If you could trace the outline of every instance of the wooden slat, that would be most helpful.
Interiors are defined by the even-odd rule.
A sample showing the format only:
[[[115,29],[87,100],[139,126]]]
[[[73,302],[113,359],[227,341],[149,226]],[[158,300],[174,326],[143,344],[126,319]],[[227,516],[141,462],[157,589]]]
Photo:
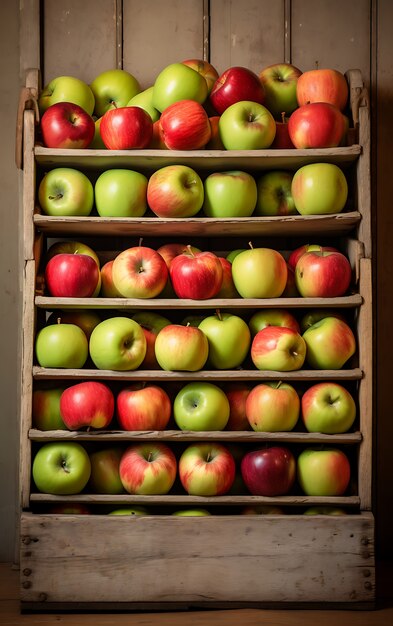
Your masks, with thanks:
[[[23,211],[22,216],[23,242],[23,258],[25,261],[34,259],[34,246],[35,236],[33,218],[35,203],[35,193],[36,169],[34,155],[34,140],[35,118],[33,110],[26,110],[24,114],[23,141],[23,160],[24,164],[23,175]]]

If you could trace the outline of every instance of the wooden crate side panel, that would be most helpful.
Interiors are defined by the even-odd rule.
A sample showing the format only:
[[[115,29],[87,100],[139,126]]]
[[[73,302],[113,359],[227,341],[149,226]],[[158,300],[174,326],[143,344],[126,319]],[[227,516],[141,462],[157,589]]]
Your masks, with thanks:
[[[57,516],[23,515],[21,559],[22,584],[21,601],[76,602],[108,601],[117,602],[199,602],[203,601],[296,602],[359,602],[372,601],[374,586],[373,543],[373,519],[371,515],[334,517],[262,516],[246,520],[233,517],[213,516],[204,518],[146,517],[134,518],[99,516]],[[32,573],[25,577],[24,570]]]

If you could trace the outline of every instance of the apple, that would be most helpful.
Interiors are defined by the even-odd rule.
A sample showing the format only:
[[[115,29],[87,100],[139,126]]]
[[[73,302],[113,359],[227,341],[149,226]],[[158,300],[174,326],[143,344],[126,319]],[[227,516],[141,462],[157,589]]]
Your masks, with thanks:
[[[340,496],[344,494],[349,484],[351,471],[348,458],[344,452],[338,449],[333,448],[319,449],[307,448],[300,453],[297,459],[297,477],[300,487],[306,495],[313,496]]]
[[[120,479],[119,470],[120,461],[123,453],[123,449],[116,447],[110,447],[95,451],[90,454],[91,472],[88,486],[94,493],[109,494],[115,495],[124,493],[124,489]]]
[[[90,87],[84,82],[76,77],[68,76],[60,76],[51,80],[44,88],[41,92],[38,102],[41,117],[50,106],[60,102],[70,102],[82,107],[91,116],[94,110],[95,100],[94,95]]]
[[[251,101],[256,103],[263,104],[265,97],[265,92],[264,87],[256,74],[247,68],[236,66],[228,69],[220,76],[216,80],[212,88],[209,98],[216,112],[220,115],[232,105],[241,101]]]
[[[282,170],[272,170],[261,175],[257,181],[257,199],[255,211],[255,215],[265,216],[288,215],[292,215],[297,213],[291,190],[293,175],[291,172]]]
[[[96,207],[98,214],[102,217],[140,217],[144,215],[147,209],[147,187],[148,181],[146,177],[139,172],[127,169],[111,169],[103,172],[96,181],[94,190]]]
[[[189,383],[182,387],[176,396],[173,405],[173,415],[176,423],[181,430],[192,431],[221,431],[226,427],[229,417],[230,410],[229,403],[226,395],[222,389],[216,385],[208,382],[202,382],[198,381]]]
[[[330,251],[310,251],[302,255],[296,265],[295,274],[295,279],[297,288],[301,296],[306,297],[336,297],[343,296],[347,292],[351,282],[352,272],[351,266],[347,257],[340,252]]]
[[[174,454],[168,446],[162,443],[151,442],[133,444],[125,450],[121,459],[119,469],[121,481],[126,491],[131,494],[144,495],[158,495],[167,494],[171,489],[176,477],[177,469],[177,462]]]
[[[214,253],[206,252],[193,253],[188,246],[188,253],[184,253],[177,256],[173,260],[170,266],[170,278],[176,295],[180,298],[199,300],[214,298],[218,293],[222,285],[223,275],[223,271],[222,266],[218,258]]]
[[[226,259],[232,264],[235,257],[242,252],[246,250],[245,248],[241,248],[230,251],[226,256]]]
[[[113,262],[112,271],[112,279],[115,287],[122,296],[128,298],[153,298],[160,294],[164,288],[166,284],[168,276],[168,271],[164,260],[156,251],[151,248],[139,245],[125,250],[117,255]]]
[[[245,485],[252,495],[256,495],[272,497],[287,494],[291,489],[294,483],[296,476],[296,462],[292,453],[288,448],[280,446],[268,446],[268,447],[257,449],[246,453],[241,462],[241,472]]]
[[[60,495],[71,495],[80,493],[84,488],[89,480],[91,469],[90,459],[86,451],[80,444],[73,442],[51,442],[41,446],[34,457],[32,468],[32,474],[35,485],[40,492],[49,494]]]
[[[90,215],[94,202],[94,192],[92,183],[86,175],[82,172],[73,168],[60,167],[48,171],[40,182],[38,190],[38,198],[39,204],[44,214],[57,217],[66,216],[85,216]]]
[[[106,370],[128,371],[137,369],[142,363],[146,353],[146,340],[143,330],[139,324],[133,320],[125,317],[111,317],[101,322],[93,331],[90,338],[89,347],[90,355],[97,369]]]
[[[199,328],[189,325],[185,326],[180,324],[169,324],[162,329],[157,335],[155,343],[155,353],[157,361],[160,367],[167,371],[198,371],[202,369],[206,362],[209,352],[209,346],[207,337]]]
[[[311,309],[306,312],[300,321],[300,325],[301,333],[303,333],[309,328],[317,322],[321,320],[326,317],[336,317],[341,320],[346,321],[345,317],[339,310],[333,309]]]
[[[74,324],[80,327],[85,334],[88,340],[94,328],[102,321],[101,318],[95,310],[85,310],[75,309],[77,310],[55,311],[48,317],[47,325],[58,323],[63,323],[70,324]]]
[[[59,368],[78,369],[83,367],[88,357],[88,341],[85,334],[81,328],[74,324],[69,324],[59,323],[44,327],[38,332],[35,343],[35,350],[37,361],[41,367],[52,368]]]
[[[45,282],[50,296],[68,298],[88,298],[94,296],[100,276],[100,271],[94,259],[88,255],[80,254],[69,254],[65,253],[53,256],[48,262],[45,268]]]
[[[164,430],[168,423],[171,416],[171,403],[168,395],[164,389],[156,385],[152,384],[147,385],[138,383],[134,383],[124,388],[118,393],[116,401],[116,411],[119,424],[122,429],[128,431],[145,431]]]
[[[203,211],[206,216],[216,218],[247,217],[251,216],[254,211],[257,200],[257,186],[254,177],[250,174],[246,172],[235,170],[211,173],[204,181],[204,196]]]
[[[303,515],[334,515],[332,516],[346,515],[347,513],[344,509],[337,507],[329,506],[323,507],[325,506],[316,506],[314,507],[309,507],[304,511]]]
[[[266,149],[270,147],[274,139],[276,131],[276,124],[273,117],[266,107],[256,102],[250,101],[240,101],[227,108],[221,116],[219,122],[219,135],[226,150],[253,150]]]
[[[122,297],[118,290],[116,288],[113,282],[112,273],[113,264],[114,260],[110,260],[103,265],[101,269],[101,285],[100,296],[108,298],[115,298]]]
[[[219,131],[219,124],[220,116],[214,115],[209,117],[209,121],[211,130],[211,135],[210,139],[206,145],[205,148],[209,150],[223,150],[225,149],[220,136]]]
[[[300,413],[300,400],[296,391],[292,385],[280,381],[278,382],[257,384],[250,392],[246,401],[246,416],[253,430],[259,432],[274,432],[291,431],[296,426]]]
[[[149,514],[146,508],[141,506],[134,506],[132,507],[123,507],[125,508],[116,509],[108,513],[108,515],[113,515],[117,516],[119,515],[138,516],[142,516],[149,515]]]
[[[236,315],[226,312],[221,312],[217,310],[216,314],[207,317],[200,323],[199,328],[207,338],[208,344],[208,362],[213,368],[220,369],[233,369],[239,367],[247,357],[251,342],[251,334],[248,325],[243,319]]]
[[[101,73],[94,79],[90,86],[95,98],[95,104],[94,111],[97,117],[101,117],[109,110],[125,107],[130,100],[132,98],[141,91],[138,81],[128,71],[121,69],[112,69]]]
[[[302,336],[297,332],[290,328],[275,326],[267,326],[258,332],[253,339],[251,346],[251,358],[254,364],[259,370],[294,371],[299,370],[303,365],[306,355],[306,343]]]
[[[157,170],[149,177],[147,192],[147,199],[150,209],[159,217],[167,218],[180,217],[191,217],[197,214],[202,207],[204,198],[204,190],[202,180],[195,170],[185,165],[168,165]]]
[[[172,323],[169,319],[160,314],[153,311],[138,311],[131,317],[142,327],[146,340],[146,354],[141,366],[142,369],[157,369],[159,366],[155,353],[155,344],[157,335],[163,328]]]
[[[293,314],[286,310],[282,309],[260,309],[253,314],[249,320],[248,324],[251,332],[251,336],[253,337],[262,329],[269,326],[278,326],[290,328],[296,332],[300,332],[299,324]]]
[[[301,412],[303,422],[308,432],[318,432],[328,434],[338,434],[347,432],[352,426],[356,417],[356,405],[352,396],[346,388],[335,382],[322,382],[309,387],[302,396],[301,403]]]
[[[227,259],[223,257],[218,257],[222,267],[223,272],[222,281],[221,287],[217,295],[217,298],[238,298],[239,294],[236,289],[233,279],[232,274],[232,266],[231,262]]]
[[[89,149],[100,150],[106,149],[106,147],[102,139],[100,132],[100,126],[102,118],[101,116],[100,118],[96,119],[94,123],[95,123],[95,130],[93,139],[89,145]]]
[[[325,215],[339,213],[343,210],[346,204],[348,196],[348,186],[346,178],[341,169],[336,165],[332,163],[312,163],[298,169],[295,173],[292,181],[291,190],[294,203],[298,212],[303,215]]]
[[[190,249],[186,244],[174,242],[176,243],[168,243],[164,244],[157,249],[157,251],[164,259],[167,266],[168,270],[173,259],[180,254],[188,252],[189,248],[193,254],[201,252],[201,250],[194,246],[190,246]]]
[[[188,59],[181,62],[191,68],[203,76],[207,84],[207,92],[209,96],[214,84],[219,77],[218,73],[214,66],[209,63],[208,61],[199,59]]]
[[[42,430],[65,430],[65,425],[61,417],[60,410],[60,397],[64,390],[64,387],[57,387],[51,388],[34,389],[32,396],[32,423],[33,427]]]
[[[259,78],[265,90],[265,105],[276,119],[280,119],[283,111],[289,116],[298,106],[297,95],[297,86],[298,80],[302,73],[300,69],[288,63],[277,63],[266,67],[259,73]]]
[[[155,108],[162,112],[172,104],[181,100],[193,100],[201,104],[205,101],[208,91],[207,83],[203,75],[193,68],[181,63],[174,63],[165,67],[157,76],[154,85],[152,103]]]
[[[333,105],[322,102],[315,102],[301,106],[293,112],[288,121],[288,130],[290,138],[295,147],[300,149],[309,148],[326,148],[339,146],[345,133],[346,127],[346,123],[343,115],[339,109]]]
[[[316,102],[326,102],[336,106],[339,110],[344,110],[348,99],[348,85],[345,76],[339,71],[332,69],[315,69],[304,72],[297,82],[297,98],[299,105]]]
[[[100,133],[103,141],[107,149],[116,150],[143,149],[147,147],[152,139],[153,129],[153,123],[149,114],[143,109],[134,105],[133,107],[124,107],[109,110],[103,115],[100,126]]]
[[[74,503],[61,503],[57,505],[49,507],[48,511],[50,514],[63,515],[86,515],[91,514],[90,508],[84,504],[76,502]]]
[[[57,241],[50,246],[46,254],[45,259],[47,263],[48,261],[56,255],[64,253],[67,254],[82,254],[90,256],[94,259],[99,268],[100,266],[100,262],[98,257],[95,251],[88,245],[78,241],[67,240],[63,241]]]
[[[211,513],[205,509],[201,508],[194,508],[190,509],[184,509],[175,511],[171,514],[174,516],[189,517],[193,517],[198,516],[196,517],[212,515],[211,514]]]
[[[148,149],[159,150],[168,150],[168,149],[165,143],[162,130],[159,119],[153,123],[153,132],[152,137],[147,147]]]
[[[306,361],[313,369],[330,369],[334,370],[341,369],[356,350],[356,341],[353,332],[347,323],[342,320],[335,317],[325,317],[306,330],[302,335],[307,347]]]
[[[297,263],[301,256],[307,252],[316,251],[320,252],[331,251],[338,252],[338,248],[327,246],[321,246],[318,244],[304,244],[298,247],[290,253],[287,262],[291,269],[295,271]]]
[[[296,285],[295,280],[295,274],[293,269],[289,265],[287,261],[287,280],[285,288],[282,294],[282,298],[287,298],[298,297],[299,295]]]
[[[199,325],[204,318],[206,316],[202,315],[194,315],[192,314],[187,316],[181,320],[181,324],[186,326],[190,326],[199,327]]]
[[[232,455],[226,447],[219,443],[196,443],[187,447],[179,459],[179,474],[180,480],[185,490],[189,495],[202,496],[216,496],[223,495],[229,491],[234,481],[236,468],[234,459]]]
[[[278,251],[268,248],[251,248],[240,253],[233,259],[232,266],[232,274],[235,286],[240,295],[244,298],[276,298],[281,296],[287,281],[287,266],[284,258]]]
[[[243,508],[240,513],[243,515],[281,515],[285,514],[285,510],[281,507],[270,505],[257,505],[253,506],[248,506]]]
[[[281,121],[276,121],[276,132],[274,140],[270,147],[272,149],[283,149],[287,150],[296,148],[293,144],[289,135],[288,124],[289,118],[285,117],[285,113],[282,113]]]
[[[87,148],[91,143],[93,139],[95,131],[95,126],[92,117],[81,107],[70,102],[60,102],[50,106],[44,113],[41,119],[40,126],[44,145],[49,148],[76,149],[80,149]]]
[[[162,134],[166,147],[172,150],[197,150],[203,148],[207,143],[211,136],[211,128],[207,113],[201,104],[193,100],[180,100],[167,107],[162,113],[159,122],[162,130]]]
[[[65,389],[60,399],[60,411],[63,422],[69,430],[78,430],[85,427],[98,429],[107,428],[111,422],[114,414],[115,403],[113,394],[111,390],[106,384],[96,381],[83,381]]]
[[[160,116],[160,112],[154,107],[152,103],[153,93],[153,86],[148,88],[132,97],[127,104],[127,106],[138,106],[145,110],[149,114],[151,118],[153,123],[157,121]]]
[[[231,383],[229,387],[225,391],[230,407],[230,415],[226,426],[226,430],[235,431],[241,431],[250,430],[250,426],[246,414],[246,401],[251,389],[250,385],[243,383]]]

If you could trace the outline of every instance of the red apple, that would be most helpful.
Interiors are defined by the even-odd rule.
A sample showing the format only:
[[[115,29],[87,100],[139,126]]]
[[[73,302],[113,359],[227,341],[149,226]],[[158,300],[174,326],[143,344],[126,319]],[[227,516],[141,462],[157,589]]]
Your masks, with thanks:
[[[235,286],[232,275],[232,265],[230,261],[223,257],[218,257],[220,262],[222,266],[223,274],[223,278],[221,287],[217,295],[218,298],[235,298],[240,297],[238,292]]]
[[[142,108],[135,106],[123,107],[109,110],[103,115],[100,126],[100,133],[106,148],[113,150],[143,149],[147,147],[151,140],[153,132],[153,123],[149,114]]]
[[[168,269],[169,270],[171,262],[175,257],[188,251],[189,249],[187,245],[182,243],[166,243],[159,247],[157,251],[164,259]],[[189,246],[193,254],[201,252],[201,250],[194,246]]]
[[[300,106],[308,103],[319,102],[324,102],[329,103],[335,106],[341,111],[345,108],[348,98],[348,85],[345,76],[337,70],[331,69],[315,69],[303,73],[299,78],[297,82],[297,99]]]
[[[281,122],[276,121],[276,133],[273,142],[270,147],[277,149],[291,149],[295,148],[295,147],[289,135],[288,122],[288,117],[287,119],[283,113]]]
[[[288,123],[288,130],[290,138],[295,147],[300,149],[305,148],[326,148],[339,146],[346,129],[346,124],[343,115],[339,109],[331,104],[320,102],[310,103],[300,107],[292,113]]]
[[[221,139],[219,132],[219,124],[220,116],[210,116],[209,119],[211,130],[211,135],[210,139],[206,145],[206,149],[213,150],[224,150],[225,148]]]
[[[228,69],[217,79],[213,86],[210,96],[210,100],[216,112],[220,115],[231,105],[240,101],[251,101],[263,104],[265,97],[265,90],[257,75],[247,68],[236,66]]]
[[[225,391],[230,407],[230,415],[226,426],[226,430],[235,431],[239,431],[250,430],[250,425],[246,415],[246,401],[251,389],[250,385],[243,383],[232,383]]]
[[[45,269],[45,282],[50,295],[57,297],[63,297],[86,298],[94,295],[100,276],[100,272],[96,262],[89,255],[75,253],[75,254],[64,253],[53,256],[48,262]]]
[[[243,458],[241,464],[241,471],[244,482],[250,492],[254,495],[268,496],[269,497],[283,495],[287,494],[293,486],[296,475],[296,462],[292,453],[288,448],[277,446],[273,446],[247,452]]]
[[[67,149],[72,148],[78,149],[87,148],[93,140],[95,129],[95,125],[91,116],[81,107],[76,104],[68,102],[59,102],[50,106],[44,113],[41,119],[41,129],[44,145],[49,148],[63,148]]]
[[[318,244],[304,244],[291,252],[288,258],[288,264],[291,269],[295,272],[296,265],[301,256],[307,252],[316,251],[320,252],[331,251],[338,252],[338,249],[333,247],[327,246],[321,246]]]
[[[112,274],[113,260],[110,260],[103,265],[101,269],[101,287],[100,296],[105,297],[112,298],[121,297],[121,295],[116,288],[113,282]]]
[[[246,412],[247,418],[253,430],[259,432],[274,432],[291,431],[296,426],[300,412],[300,400],[298,394],[292,385],[280,381],[277,383],[264,383],[256,385],[251,391],[246,402]]]
[[[302,366],[304,362],[306,354],[306,345],[304,340],[299,333],[289,328],[278,326],[267,326],[258,332],[253,339],[251,347],[251,358],[255,366],[260,370],[292,371],[299,370]]]
[[[158,217],[166,218],[179,217],[191,217],[197,214],[202,207],[204,196],[204,189],[202,180],[195,170],[185,165],[168,165],[157,170],[149,177],[147,192],[147,201],[150,208]]]
[[[149,149],[159,149],[159,150],[163,149],[167,150],[168,149],[164,141],[163,132],[160,123],[159,119],[153,123],[153,130],[151,139],[147,147]]]
[[[201,252],[194,255],[190,249],[189,253],[183,253],[174,258],[170,267],[170,276],[175,293],[180,298],[187,298],[198,300],[213,298],[218,294],[222,284],[223,276],[223,269],[218,257],[214,253],[208,252]]]
[[[209,120],[207,114],[202,105],[193,100],[182,100],[172,104],[163,111],[159,120],[165,145],[170,149],[177,150],[196,150],[204,147],[209,140],[211,135],[211,129]]]
[[[109,494],[119,494],[124,493],[124,489],[120,479],[119,470],[120,461],[123,453],[123,449],[116,447],[112,447],[92,452],[89,456],[91,465],[91,472],[89,482],[89,487],[94,493]]]
[[[200,496],[212,496],[223,495],[229,491],[235,478],[236,468],[234,458],[227,448],[221,444],[217,443],[195,443],[187,448],[182,454],[179,461],[179,475],[181,483],[188,494]]]
[[[300,332],[299,324],[293,314],[286,310],[282,309],[260,309],[252,315],[248,323],[253,338],[260,330],[269,326],[277,326],[286,327],[291,329],[298,333]]]
[[[146,442],[129,446],[125,451],[121,459],[119,468],[120,478],[124,487],[128,493],[140,495],[158,495],[167,494],[171,489],[176,477],[177,467],[176,457],[170,448],[166,445],[162,443],[152,442]]]
[[[347,257],[343,254],[339,252],[329,251],[318,252],[311,251],[302,255],[296,265],[295,275],[296,285],[301,296],[306,297],[336,297],[343,296],[348,290],[351,280],[352,272],[350,263]]]
[[[135,383],[123,389],[119,393],[116,400],[117,416],[120,426],[123,430],[132,431],[139,431],[164,430],[168,423],[171,415],[171,403],[168,394],[160,387],[156,385],[144,385],[139,383]]]
[[[133,319],[142,327],[146,340],[146,353],[143,361],[141,365],[141,369],[158,369],[159,365],[155,353],[155,344],[158,333],[167,325],[171,324],[170,320],[160,314],[153,311],[139,311],[133,315]]]
[[[120,252],[114,260],[112,268],[112,277],[114,285],[117,290],[123,297],[130,298],[153,298],[162,292],[166,284],[168,276],[168,271],[164,260],[156,251],[148,247],[142,246],[136,246]]]
[[[62,394],[60,400],[60,413],[63,421],[70,430],[77,430],[84,427],[105,428],[110,424],[114,414],[114,397],[110,388],[106,385],[100,382],[94,381],[85,381],[66,388]]]
[[[219,76],[217,70],[208,61],[199,59],[187,59],[181,63],[190,67],[196,71],[205,78],[207,85],[209,95],[215,82]]]

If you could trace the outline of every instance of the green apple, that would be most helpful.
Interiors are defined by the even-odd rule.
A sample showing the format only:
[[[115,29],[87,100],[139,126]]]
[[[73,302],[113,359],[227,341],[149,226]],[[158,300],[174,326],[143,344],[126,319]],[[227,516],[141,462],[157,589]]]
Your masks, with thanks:
[[[109,494],[120,494],[125,492],[119,476],[119,468],[120,462],[123,452],[122,448],[114,447],[95,451],[90,454],[91,472],[89,483],[89,487],[94,493]]]
[[[66,324],[60,323],[47,326],[41,329],[37,335],[35,345],[35,350],[38,363],[41,367],[52,368],[64,368],[79,369],[83,367],[88,357],[88,341],[85,334],[81,328],[74,324]]]
[[[302,336],[307,346],[306,357],[307,362],[313,369],[330,369],[334,370],[341,369],[351,356],[355,353],[356,347],[356,341],[353,332],[347,323],[342,320],[335,317],[325,317],[307,329]]]
[[[241,101],[231,105],[221,114],[219,122],[219,135],[226,150],[253,150],[266,149],[270,147],[274,139],[276,132],[276,123],[271,113],[261,104],[251,101]]]
[[[187,517],[189,516],[193,517],[198,516],[207,516],[211,515],[211,513],[205,509],[199,508],[195,508],[191,509],[187,509],[175,511],[171,515],[178,516],[183,516]]]
[[[153,93],[152,104],[160,112],[164,111],[167,107],[176,102],[182,100],[194,100],[202,104],[206,99],[208,92],[208,88],[205,78],[195,70],[181,63],[173,63],[164,68],[158,75],[153,86]]]
[[[356,405],[352,396],[347,389],[335,382],[326,381],[309,387],[302,396],[301,402],[303,422],[308,432],[318,432],[328,434],[337,434],[347,432],[353,424],[356,417]]]
[[[62,167],[53,169],[46,173],[39,185],[38,194],[39,205],[44,213],[51,216],[86,216],[90,214],[92,210],[94,202],[94,192],[92,183],[84,173],[75,169]]]
[[[50,315],[47,321],[47,325],[51,324],[60,323],[74,324],[80,327],[84,332],[88,340],[93,330],[102,320],[95,310],[89,310],[75,309],[75,310],[54,311]]]
[[[153,91],[154,87],[152,86],[147,89],[139,93],[130,99],[126,106],[138,106],[146,111],[151,117],[153,122],[157,121],[160,116],[160,112],[154,107],[152,103],[153,95]]]
[[[247,324],[243,319],[236,315],[229,313],[218,312],[214,315],[206,317],[199,325],[199,329],[204,333],[208,340],[209,350],[208,362],[216,369],[232,369],[240,366],[246,358],[250,347],[251,339],[251,334]]]
[[[277,63],[264,68],[259,75],[260,80],[265,90],[265,105],[276,119],[281,119],[281,114],[284,113],[288,116],[298,107],[297,96],[296,94],[298,78],[303,73],[298,68],[288,63]]]
[[[38,103],[41,116],[49,106],[59,102],[71,102],[80,106],[91,116],[93,112],[95,103],[94,95],[91,89],[86,83],[79,79],[71,76],[61,76],[53,79],[45,86],[40,95]]]
[[[70,495],[80,493],[84,488],[89,480],[91,469],[90,460],[86,451],[80,444],[73,442],[52,442],[44,445],[39,449],[34,458],[32,468],[33,479],[36,486],[39,491],[44,493],[58,495]]]
[[[291,188],[293,176],[291,172],[280,170],[274,170],[262,174],[257,181],[257,201],[255,211],[255,215],[266,216],[289,215],[298,213],[293,200]]]
[[[33,391],[32,404],[32,423],[33,427],[42,430],[66,430],[66,427],[61,417],[60,410],[60,397],[64,390],[64,387],[58,387],[54,388],[36,389]]]
[[[243,298],[276,298],[281,296],[286,286],[287,278],[287,266],[284,258],[278,251],[268,248],[251,248],[240,253],[232,260],[232,274],[236,289]]]
[[[292,195],[297,211],[303,215],[319,215],[339,213],[344,209],[348,195],[348,186],[346,178],[343,172],[337,165],[330,163],[314,163],[303,166],[296,171],[293,178],[291,187]]]
[[[145,357],[147,347],[146,340],[142,327],[135,321],[129,318],[123,317],[113,317],[105,320],[96,326],[93,331],[90,338],[89,347],[90,355],[97,368],[103,370],[128,371],[137,369],[141,364]]]
[[[118,516],[119,515],[138,516],[142,516],[149,515],[149,514],[146,508],[141,506],[134,506],[132,507],[128,507],[117,509],[114,510],[109,513],[109,515],[114,515]]]
[[[95,105],[94,112],[97,117],[103,116],[105,112],[111,109],[125,107],[132,97],[140,92],[140,87],[138,82],[135,77],[125,70],[121,69],[113,69],[101,73],[94,79],[90,86],[95,98]]]
[[[350,478],[350,464],[348,458],[344,452],[336,448],[317,449],[307,448],[300,453],[297,460],[297,476],[300,487],[306,495],[315,496],[340,496],[344,494],[349,484]]]
[[[192,382],[184,386],[178,393],[175,398],[173,406],[173,413],[176,423],[181,430],[202,431],[220,431],[224,429],[228,421],[230,412],[229,402],[224,391],[216,385],[206,382]]]
[[[304,515],[329,515],[338,516],[345,515],[348,513],[343,509],[338,507],[328,506],[316,506],[314,507],[309,507],[304,511]]]
[[[167,371],[198,371],[202,369],[206,362],[209,352],[209,346],[208,339],[204,333],[200,328],[189,325],[185,326],[180,324],[170,324],[162,328],[157,335],[155,342],[155,353],[157,361],[160,367]]]
[[[147,188],[148,180],[144,175],[136,171],[125,169],[111,169],[103,172],[97,179],[94,190],[96,206],[98,214],[102,217],[140,217],[144,215],[147,209]]]
[[[332,309],[333,310],[325,309],[313,309],[307,311],[303,316],[300,321],[300,328],[302,333],[304,332],[313,325],[317,322],[327,317],[336,317],[344,321],[346,321],[342,313],[338,310]]]
[[[235,170],[233,171],[216,172],[209,175],[204,182],[204,199],[203,210],[206,216],[217,218],[240,217],[250,217],[254,211],[257,200],[257,188],[255,180],[249,173]]]
[[[233,263],[234,258],[239,254],[246,250],[243,248],[239,249],[236,249],[231,251],[226,255],[226,259],[231,263]]]

